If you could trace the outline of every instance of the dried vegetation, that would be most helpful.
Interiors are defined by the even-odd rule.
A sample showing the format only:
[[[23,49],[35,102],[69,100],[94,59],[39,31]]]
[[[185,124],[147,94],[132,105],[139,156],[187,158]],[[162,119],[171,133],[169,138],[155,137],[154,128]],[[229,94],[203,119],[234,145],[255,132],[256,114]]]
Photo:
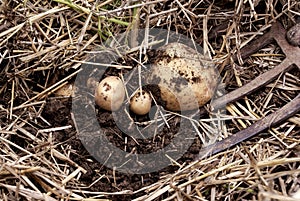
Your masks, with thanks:
[[[128,183],[124,183],[123,178],[115,179],[118,174],[113,171],[105,171],[100,167],[89,170],[88,165],[81,165],[73,158],[79,158],[87,164],[96,163],[92,158],[76,149],[76,144],[67,143],[76,137],[76,131],[68,108],[70,100],[55,96],[56,91],[73,81],[80,69],[81,62],[86,60],[89,52],[102,45],[108,37],[139,27],[148,29],[155,28],[169,29],[185,35],[201,45],[205,51],[216,63],[226,90],[230,92],[242,86],[282,62],[285,56],[276,43],[271,43],[244,60],[240,55],[240,50],[268,30],[274,21],[280,21],[287,30],[300,19],[300,3],[295,0],[260,0],[188,1],[177,0],[173,1],[158,0],[154,1],[114,1],[72,0],[36,1],[0,0],[0,156],[0,200],[165,200],[300,200],[300,135],[299,131],[300,119],[299,113],[260,134],[216,155],[191,162],[174,163],[172,171],[158,173],[155,180],[148,176],[149,182],[143,180],[143,176],[127,176]],[[218,132],[219,140],[230,136],[254,123],[258,120],[274,112],[288,103],[299,94],[300,69],[296,67],[281,73],[274,81],[239,100],[227,105],[227,113],[218,115],[219,121],[223,120],[227,123],[217,125],[217,131],[210,127],[212,118],[201,119],[199,123],[199,133]],[[137,190],[131,182],[130,177],[135,177],[139,184]],[[106,187],[104,183],[111,183],[110,188]],[[103,187],[95,185],[102,181]],[[237,55],[236,62],[233,55]]]

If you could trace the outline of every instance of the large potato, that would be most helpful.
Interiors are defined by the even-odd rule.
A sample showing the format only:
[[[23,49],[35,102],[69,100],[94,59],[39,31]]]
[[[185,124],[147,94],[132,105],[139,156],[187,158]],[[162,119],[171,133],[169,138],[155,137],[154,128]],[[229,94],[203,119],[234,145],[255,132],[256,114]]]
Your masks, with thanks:
[[[157,84],[160,90],[160,95],[162,100],[165,104],[166,109],[173,111],[181,111],[192,110],[204,105],[212,98],[218,82],[218,77],[216,71],[212,62],[196,51],[192,48],[180,43],[171,43],[162,47],[157,51],[162,52],[152,65],[152,71],[147,82],[150,84]]]

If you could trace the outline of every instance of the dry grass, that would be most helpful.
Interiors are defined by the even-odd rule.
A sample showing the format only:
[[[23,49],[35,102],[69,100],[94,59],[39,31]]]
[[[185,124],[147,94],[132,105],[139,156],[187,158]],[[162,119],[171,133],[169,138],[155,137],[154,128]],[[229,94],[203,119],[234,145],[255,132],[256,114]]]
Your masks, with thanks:
[[[69,124],[55,127],[49,124],[47,117],[42,115],[49,98],[60,99],[52,96],[58,90],[72,80],[80,70],[81,63],[85,61],[89,52],[100,46],[111,36],[140,27],[145,28],[168,28],[188,36],[194,41],[202,45],[205,51],[218,65],[222,80],[227,90],[231,91],[241,86],[280,63],[285,58],[276,44],[269,45],[244,61],[239,57],[238,62],[233,62],[232,55],[239,52],[241,48],[265,32],[273,21],[280,20],[287,29],[300,17],[300,2],[289,0],[271,1],[224,1],[214,4],[210,1],[169,1],[159,0],[146,2],[138,1],[97,1],[73,0],[35,1],[1,0],[0,11],[0,127],[0,196],[1,200],[104,200],[117,199],[119,195],[128,195],[135,200],[282,200],[300,200],[300,186],[299,180],[300,168],[300,137],[299,133],[300,115],[296,114],[276,127],[271,127],[264,133],[223,152],[200,161],[195,161],[191,163],[177,164],[178,170],[174,173],[167,173],[159,178],[157,182],[137,190],[120,189],[113,192],[93,191],[81,181],[81,177],[86,173],[86,169],[72,161],[70,155],[74,154],[73,148],[55,138],[54,133],[63,133],[75,127]],[[286,104],[299,93],[300,70],[294,69],[281,75],[267,86],[244,98],[228,105],[226,114],[216,114],[215,118],[226,120],[226,124],[220,124],[210,128],[212,119],[201,119],[197,126],[199,133],[208,135],[215,131],[221,140],[247,127]],[[216,32],[221,36],[214,39],[212,28],[221,24],[227,25]],[[99,179],[111,176],[103,174]],[[98,180],[90,182],[91,187]]]

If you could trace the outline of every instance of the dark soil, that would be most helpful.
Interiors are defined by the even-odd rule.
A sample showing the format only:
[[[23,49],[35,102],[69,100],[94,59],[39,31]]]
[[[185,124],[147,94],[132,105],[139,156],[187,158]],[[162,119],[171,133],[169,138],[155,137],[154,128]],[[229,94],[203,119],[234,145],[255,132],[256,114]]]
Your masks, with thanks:
[[[57,143],[63,142],[70,146],[73,152],[69,158],[88,171],[80,177],[80,181],[88,186],[98,179],[98,181],[89,188],[90,191],[113,192],[124,190],[128,190],[135,191],[158,181],[163,175],[172,173],[179,169],[177,165],[170,165],[161,169],[153,172],[141,174],[135,174],[134,166],[130,173],[116,172],[96,160],[94,156],[98,154],[96,157],[103,157],[103,161],[110,154],[118,160],[124,160],[122,157],[105,151],[101,143],[98,139],[104,137],[116,147],[129,153],[136,154],[147,154],[155,152],[169,145],[174,146],[178,148],[178,142],[173,142],[175,136],[182,135],[178,138],[180,143],[186,141],[185,136],[193,135],[192,144],[184,154],[176,161],[180,164],[191,162],[197,155],[201,147],[201,144],[193,127],[190,125],[180,129],[180,125],[187,125],[185,119],[175,115],[168,117],[167,120],[169,127],[165,125],[159,126],[163,121],[155,123],[148,123],[154,118],[156,107],[147,115],[141,116],[136,116],[129,111],[128,115],[124,115],[124,110],[128,110],[128,104],[123,106],[120,110],[114,113],[100,109],[99,107],[94,105],[93,96],[87,96],[76,98],[49,98],[43,112],[42,116],[47,118],[52,127],[57,127],[67,125],[71,125],[75,128],[73,120],[71,116],[73,100],[73,107],[86,105],[87,108],[94,108],[94,114],[87,112],[80,114],[80,121],[76,121],[77,127],[83,127],[89,130],[83,134],[78,134],[75,129],[70,129],[63,132],[54,132],[54,138]],[[128,73],[127,71],[108,68],[105,73],[98,71],[98,73],[103,74],[102,79],[108,75],[119,75],[123,73]],[[110,199],[117,200],[129,200],[140,195],[139,194],[129,195],[124,194],[121,196],[109,196]],[[101,129],[101,134],[91,128],[92,120],[96,116],[97,123]],[[161,161],[159,160],[150,161],[146,166],[151,170],[151,164],[156,167]],[[145,89],[159,93],[158,89],[154,86],[146,86]],[[83,83],[82,89],[91,95],[94,89],[88,89]],[[136,129],[140,129],[145,136],[141,137]],[[133,82],[130,87],[135,88],[138,83]],[[87,147],[92,146],[91,150],[87,151]],[[95,153],[91,153],[92,149],[96,149]],[[91,75],[92,70],[85,74]],[[166,113],[165,112],[161,106],[162,113]],[[97,77],[97,72],[92,75]],[[138,124],[132,124],[134,120]],[[135,78],[131,80],[139,80]],[[160,97],[156,97],[158,101]],[[99,180],[102,175],[104,177]],[[135,167],[139,170],[139,167]]]
[[[161,176],[174,172],[179,168],[176,166],[169,166],[157,172],[145,174],[127,174],[118,172],[114,173],[112,169],[106,167],[102,164],[98,162],[89,154],[76,134],[75,129],[70,129],[62,133],[57,131],[54,135],[57,142],[66,142],[75,152],[69,158],[88,171],[81,176],[80,180],[88,186],[96,180],[102,175],[106,175],[93,185],[89,190],[93,191],[114,192],[122,190],[130,190],[134,191],[158,181]],[[178,119],[176,118],[168,122],[171,129],[165,128],[153,139],[139,140],[139,145],[129,137],[126,147],[127,146],[128,153],[134,149],[139,153],[150,152],[154,151],[169,144],[176,132]],[[43,114],[53,126],[74,125],[71,117],[70,108],[71,100],[61,99],[50,99],[46,106]],[[111,112],[103,111],[99,111],[97,117],[103,131],[111,143],[120,148],[125,147],[124,139],[127,134],[122,133],[118,127],[114,124],[112,114]],[[197,155],[201,147],[200,141],[196,138],[189,149],[177,162],[181,164],[185,162],[188,163],[192,161]],[[129,195],[124,195],[109,197],[114,200],[128,200],[134,198]],[[133,195],[138,197],[138,194]]]

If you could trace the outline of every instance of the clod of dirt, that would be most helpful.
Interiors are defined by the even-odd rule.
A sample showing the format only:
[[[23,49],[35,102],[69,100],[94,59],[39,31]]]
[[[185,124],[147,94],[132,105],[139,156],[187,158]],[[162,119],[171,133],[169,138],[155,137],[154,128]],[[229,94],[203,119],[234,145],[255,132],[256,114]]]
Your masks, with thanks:
[[[300,46],[300,23],[297,24],[290,28],[287,32],[286,37],[289,43],[294,46]]]
[[[97,88],[95,92],[95,101],[97,105],[103,109],[110,111],[114,111],[118,110],[121,106],[124,100],[125,96],[125,92],[124,85],[122,81],[119,77],[115,76],[111,76],[104,78],[97,86]]]
[[[216,71],[211,61],[209,60],[192,48],[180,43],[170,43],[157,50],[162,52],[161,56],[155,60],[152,66],[153,70],[148,79],[148,83],[159,85],[162,100],[166,102],[166,109],[174,111],[183,111],[196,109],[205,104],[211,99],[217,86],[218,78]]]

